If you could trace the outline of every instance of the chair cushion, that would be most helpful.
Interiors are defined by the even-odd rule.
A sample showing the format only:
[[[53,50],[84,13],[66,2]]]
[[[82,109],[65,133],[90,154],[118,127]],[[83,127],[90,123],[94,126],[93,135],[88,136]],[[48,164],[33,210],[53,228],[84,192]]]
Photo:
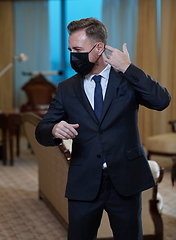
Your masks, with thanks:
[[[151,136],[147,138],[146,147],[148,151],[151,151],[161,153],[166,153],[170,154],[175,153],[176,155],[176,133],[168,133],[166,134],[162,134]]]

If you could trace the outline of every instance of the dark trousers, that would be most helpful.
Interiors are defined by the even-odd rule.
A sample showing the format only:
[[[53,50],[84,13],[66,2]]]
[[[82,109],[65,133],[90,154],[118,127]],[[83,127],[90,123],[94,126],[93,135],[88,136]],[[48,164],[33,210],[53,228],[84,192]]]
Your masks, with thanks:
[[[98,229],[101,221],[102,215],[104,209],[107,211],[110,223],[111,228],[113,232],[114,238],[116,240],[142,240],[141,208],[141,193],[128,197],[121,196],[115,189],[112,183],[108,173],[107,169],[103,170],[102,177],[102,181],[99,193],[96,199],[90,202],[82,201],[69,200],[69,219],[68,240],[95,240],[96,238]]]

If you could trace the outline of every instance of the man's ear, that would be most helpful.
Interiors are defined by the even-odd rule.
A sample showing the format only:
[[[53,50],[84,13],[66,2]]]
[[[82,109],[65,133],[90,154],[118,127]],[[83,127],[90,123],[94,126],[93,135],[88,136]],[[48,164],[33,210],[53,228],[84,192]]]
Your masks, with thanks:
[[[104,51],[105,49],[105,47],[104,43],[100,42],[97,44],[98,55],[100,56]]]

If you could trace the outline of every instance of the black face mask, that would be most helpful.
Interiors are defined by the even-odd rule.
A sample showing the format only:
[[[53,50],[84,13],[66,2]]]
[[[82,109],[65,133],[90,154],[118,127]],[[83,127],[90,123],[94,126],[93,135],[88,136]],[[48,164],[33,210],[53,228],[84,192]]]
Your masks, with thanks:
[[[91,71],[94,66],[95,63],[90,62],[89,59],[88,54],[94,49],[96,45],[88,52],[71,52],[70,56],[70,60],[71,66],[76,72],[81,74],[85,76],[86,75]]]

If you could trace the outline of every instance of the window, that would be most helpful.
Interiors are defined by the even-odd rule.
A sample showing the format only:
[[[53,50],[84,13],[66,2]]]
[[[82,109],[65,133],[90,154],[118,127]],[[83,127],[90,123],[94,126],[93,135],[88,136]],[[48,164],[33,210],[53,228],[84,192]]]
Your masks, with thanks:
[[[53,0],[49,0],[49,16],[50,38],[50,58],[52,70],[60,70],[64,72],[63,76],[56,76],[52,77],[55,83],[57,83],[75,74],[70,65],[70,53],[68,50],[68,39],[67,26],[70,22],[74,20],[78,20],[82,18],[95,17],[101,21],[102,17],[101,15],[102,11],[102,0],[64,0],[66,1],[59,0],[57,1]],[[66,26],[62,26],[62,16],[66,16],[65,17],[64,21]],[[62,39],[64,33],[64,44]],[[64,13],[63,11],[64,8]],[[63,27],[63,31],[62,28]]]

